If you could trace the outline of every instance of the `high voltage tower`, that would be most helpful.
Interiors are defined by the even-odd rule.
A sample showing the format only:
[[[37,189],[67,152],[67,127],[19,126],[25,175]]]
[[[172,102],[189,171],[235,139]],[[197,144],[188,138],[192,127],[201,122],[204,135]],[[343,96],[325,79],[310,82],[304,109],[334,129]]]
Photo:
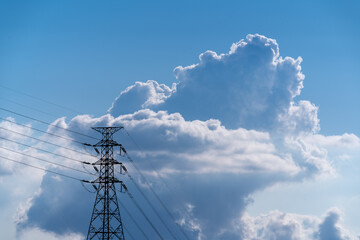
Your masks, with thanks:
[[[116,239],[123,240],[125,239],[116,192],[116,184],[119,183],[121,187],[125,187],[122,182],[114,176],[114,165],[122,165],[122,163],[114,159],[113,154],[113,147],[120,146],[120,150],[122,145],[113,140],[113,134],[123,128],[121,127],[95,127],[93,129],[102,134],[102,139],[97,143],[93,145],[87,144],[85,145],[94,147],[96,151],[100,153],[100,159],[92,164],[99,174],[98,178],[90,183],[95,184],[94,186],[96,190],[96,197],[93,209],[88,232],[87,236],[87,240],[95,239],[104,240]],[[96,148],[101,147],[100,151]],[[96,168],[98,165],[100,169]]]

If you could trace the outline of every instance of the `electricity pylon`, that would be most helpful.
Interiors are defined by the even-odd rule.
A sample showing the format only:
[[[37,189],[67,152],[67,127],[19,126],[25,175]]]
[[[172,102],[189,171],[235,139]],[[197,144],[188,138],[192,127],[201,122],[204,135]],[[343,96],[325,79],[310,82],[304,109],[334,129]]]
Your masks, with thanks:
[[[87,237],[87,240],[95,239],[102,240],[108,240],[112,239],[125,240],[124,234],[116,192],[116,183],[120,183],[121,189],[123,185],[121,180],[120,182],[114,175],[114,165],[122,164],[113,158],[113,147],[122,145],[113,140],[113,134],[123,127],[97,127],[92,128],[102,134],[102,139],[94,145],[86,144],[85,145],[94,147],[96,151],[100,154],[100,159],[92,164],[95,170],[99,173],[99,177],[96,180],[89,182],[92,183],[97,192],[92,214]],[[100,151],[96,148],[101,147]],[[96,166],[99,166],[99,170]]]

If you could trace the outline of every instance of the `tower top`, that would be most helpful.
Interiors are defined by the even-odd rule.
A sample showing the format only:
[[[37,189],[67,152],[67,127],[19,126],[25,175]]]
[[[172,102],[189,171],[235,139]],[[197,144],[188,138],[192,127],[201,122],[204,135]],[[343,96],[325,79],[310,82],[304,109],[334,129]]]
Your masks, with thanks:
[[[112,135],[116,132],[124,128],[121,126],[119,127],[92,127],[92,129],[104,135],[104,134],[108,134]]]

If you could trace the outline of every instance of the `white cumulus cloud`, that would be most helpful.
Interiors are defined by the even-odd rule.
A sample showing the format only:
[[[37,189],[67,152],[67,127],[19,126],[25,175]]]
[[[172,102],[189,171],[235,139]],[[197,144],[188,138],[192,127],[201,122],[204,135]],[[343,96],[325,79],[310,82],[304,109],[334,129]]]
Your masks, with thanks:
[[[335,239],[346,239],[346,233],[338,224],[337,211],[330,211],[323,220],[312,216],[304,216],[274,211],[266,215],[253,218],[244,213],[253,193],[280,182],[300,181],[335,172],[332,161],[345,154],[343,149],[353,150],[359,146],[359,138],[351,133],[338,136],[324,136],[319,133],[318,107],[307,100],[299,100],[305,77],[301,71],[301,58],[281,57],[277,41],[255,33],[232,45],[228,53],[220,54],[210,51],[200,54],[199,63],[188,66],[175,68],[174,72],[177,80],[171,87],[153,81],[137,82],[120,93],[106,115],[98,117],[79,115],[68,121],[62,117],[53,123],[69,130],[93,136],[100,137],[90,128],[96,126],[124,126],[136,144],[123,132],[117,134],[116,140],[122,143],[178,219],[188,232],[198,239],[228,239],[301,239],[324,238],[323,229],[332,229]],[[31,197],[31,206],[27,206],[18,229],[41,229],[62,235],[71,232],[82,234],[86,232],[93,198],[79,186],[75,187],[70,182],[57,179],[46,173],[41,184],[39,194]],[[71,138],[80,142],[90,142],[87,138],[51,126],[47,131]],[[56,153],[81,159],[89,159],[66,150],[57,149]],[[171,192],[167,191],[158,174],[166,181]],[[129,187],[137,199],[141,197],[129,183]],[[62,160],[65,164],[72,165],[68,160]],[[63,216],[55,220],[53,216]],[[129,206],[132,212],[137,210]]]

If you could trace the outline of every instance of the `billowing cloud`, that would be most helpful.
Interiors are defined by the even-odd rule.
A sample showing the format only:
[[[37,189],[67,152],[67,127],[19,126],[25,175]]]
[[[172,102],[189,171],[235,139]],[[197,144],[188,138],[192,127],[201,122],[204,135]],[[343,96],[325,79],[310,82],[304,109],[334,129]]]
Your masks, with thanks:
[[[322,222],[319,226],[319,230],[317,231],[315,235],[316,239],[323,240],[327,239],[336,240],[348,240],[355,239],[350,236],[350,235],[343,227],[338,224],[339,221],[341,216],[341,212],[337,209],[333,209],[328,212],[326,216]]]
[[[240,219],[233,222],[233,230],[229,232],[224,232],[219,238],[228,239],[259,240],[302,240],[306,239],[311,240],[355,240],[356,238],[352,237],[341,225],[340,219],[342,214],[338,209],[334,208],[333,209],[329,209],[323,218],[309,215],[304,215],[289,213],[284,213],[276,210],[256,217],[252,217],[245,213]],[[237,238],[232,238],[233,236],[237,236]]]
[[[153,80],[149,80],[146,82],[137,82],[133,85],[129,87],[125,90],[121,92],[119,97],[115,99],[115,101],[108,111],[115,115],[120,115],[123,113],[132,113],[142,108],[147,108],[151,106],[160,104],[164,102],[176,89],[176,84],[173,84],[172,89],[164,84],[160,84]]]
[[[14,119],[10,118],[7,118],[8,121],[1,121],[0,124],[0,155],[15,159],[19,157],[14,153],[7,150],[7,149],[11,149],[18,150],[22,148],[17,144],[13,141],[21,141],[20,142],[25,140],[27,139],[23,136],[18,134],[13,133],[17,132],[21,134],[31,134],[31,130],[11,123]],[[12,162],[4,161],[0,166],[0,175],[3,174],[8,174],[14,171],[14,163]],[[5,130],[10,128],[13,132]],[[7,139],[12,140],[12,141],[8,141]]]
[[[27,229],[22,232],[23,233],[18,234],[18,240],[33,240],[38,239],[55,240],[59,240],[63,239],[70,240],[83,240],[84,238],[82,235],[76,234],[71,233],[62,235],[58,235],[51,232],[45,231],[41,229],[34,227],[36,228]]]
[[[200,55],[200,62],[190,66],[174,68],[177,81],[170,87],[155,81],[138,82],[122,91],[109,110],[109,114],[97,118],[86,115],[77,116],[67,122],[64,117],[55,121],[56,125],[88,135],[100,137],[90,128],[96,126],[124,126],[136,143],[124,133],[117,134],[116,140],[122,143],[174,214],[179,222],[194,238],[201,239],[248,239],[304,239],[308,236],[322,238],[322,229],[334,227],[334,235],[345,236],[338,224],[338,219],[325,217],[323,223],[317,217],[292,215],[275,211],[263,216],[252,218],[244,213],[253,193],[280,182],[299,181],[335,172],[332,161],[343,154],[343,148],[352,149],[359,147],[359,138],[351,133],[338,136],[324,136],[319,133],[320,126],[316,106],[307,100],[295,100],[303,87],[304,76],[301,72],[301,58],[281,57],[276,41],[260,35],[248,35],[246,39],[233,44],[229,52],[223,55],[208,51]],[[31,197],[31,203],[20,218],[19,229],[41,229],[62,235],[71,233],[86,234],[93,198],[79,185],[75,186],[69,182],[46,174],[43,178],[38,194]],[[80,142],[90,142],[87,138],[51,126],[47,131],[65,136]],[[93,160],[65,150],[53,149],[58,153],[89,161]],[[125,181],[137,199],[142,198],[129,181]],[[137,212],[128,200],[123,200],[131,212]],[[143,187],[143,183],[132,167],[126,164]],[[63,140],[64,146],[80,147]],[[63,160],[70,166],[74,164],[69,161]],[[52,216],[63,216],[59,220]],[[145,193],[151,192],[144,186]],[[251,222],[245,224],[245,217]],[[118,158],[126,163],[126,158]]]
[[[278,153],[276,148],[272,142],[268,133],[244,129],[228,130],[217,120],[198,121],[186,121],[179,113],[169,114],[163,111],[155,112],[151,110],[141,110],[133,114],[124,115],[114,118],[109,115],[99,118],[90,119],[86,116],[80,116],[73,119],[70,123],[70,127],[85,123],[89,126],[106,125],[120,125],[125,127],[134,137],[143,148],[138,158],[148,159],[160,172],[167,173],[198,174],[215,173],[283,173],[289,175],[293,175],[300,171],[293,159]],[[130,145],[130,150],[137,150],[132,145]]]
[[[123,138],[117,140],[123,143],[159,193],[175,212],[181,212],[183,206],[193,205],[190,218],[188,214],[177,214],[179,221],[183,221],[184,226],[198,234],[204,239],[220,234],[219,229],[226,229],[236,217],[244,211],[251,198],[251,194],[277,182],[294,181],[315,176],[319,174],[332,172],[332,167],[328,160],[327,148],[328,144],[336,144],[343,143],[351,149],[358,145],[359,140],[355,135],[333,136],[328,138],[317,135],[309,135],[286,139],[280,144],[271,138],[270,134],[254,130],[238,129],[227,129],[217,120],[195,121],[186,121],[179,113],[169,114],[163,111],[156,112],[146,109],[130,114],[122,115],[116,118],[108,114],[97,119],[86,115],[74,117],[67,125],[64,119],[58,122],[62,126],[77,131],[82,128],[84,134],[96,136],[96,132],[89,129],[93,126],[123,126],[143,149],[139,150],[126,136],[126,132],[118,134]],[[79,186],[70,191],[66,189],[71,187],[61,182],[55,181],[51,178],[44,178],[41,194],[35,200],[33,207],[28,211],[29,221],[48,230],[64,234],[65,229],[73,231],[80,229],[84,230],[86,225],[79,227],[66,221],[60,222],[51,219],[53,215],[61,215],[68,209],[74,209],[71,199],[74,197],[83,203],[88,202],[83,208],[77,207],[76,215],[84,216],[91,208],[88,194]],[[156,174],[160,173],[174,192],[181,193],[181,198],[174,198],[166,190]],[[56,206],[53,212],[41,211],[41,207],[48,204]],[[88,219],[83,217],[76,222],[87,223]],[[316,145],[312,138],[322,138]],[[50,199],[63,199],[55,203]],[[130,190],[135,191],[135,187],[130,185]],[[133,171],[132,166],[127,163],[129,169]],[[135,196],[142,198],[136,191]],[[68,137],[77,137],[74,133]],[[53,191],[55,185],[58,191]],[[74,218],[69,214],[69,219]],[[49,214],[48,218],[44,217]]]
[[[305,129],[317,130],[319,122],[315,119],[299,119],[299,117],[317,117],[311,104],[304,102],[300,102],[299,106],[293,102],[294,98],[299,95],[303,86],[304,76],[301,71],[301,58],[294,59],[289,57],[282,58],[279,53],[279,47],[275,40],[257,35],[248,35],[246,39],[233,44],[229,52],[225,54],[218,54],[212,51],[207,51],[199,56],[200,63],[189,66],[175,68],[174,72],[177,79],[176,87],[168,88],[166,98],[163,93],[164,85],[160,90],[154,91],[146,90],[147,94],[143,94],[144,85],[148,89],[155,89],[153,81],[141,84],[137,83],[120,94],[110,111],[115,116],[126,113],[130,113],[142,108],[162,109],[171,112],[180,112],[185,119],[192,120],[198,120],[219,119],[226,128],[236,128],[240,127],[248,129],[267,130],[273,130],[279,127],[279,123],[288,118],[292,119],[291,128],[300,128],[293,125],[299,125],[301,121],[293,122],[297,120],[306,120]],[[137,99],[135,108],[129,109],[123,105],[128,105],[128,95],[138,97],[131,97]],[[162,99],[156,101],[152,99]]]

